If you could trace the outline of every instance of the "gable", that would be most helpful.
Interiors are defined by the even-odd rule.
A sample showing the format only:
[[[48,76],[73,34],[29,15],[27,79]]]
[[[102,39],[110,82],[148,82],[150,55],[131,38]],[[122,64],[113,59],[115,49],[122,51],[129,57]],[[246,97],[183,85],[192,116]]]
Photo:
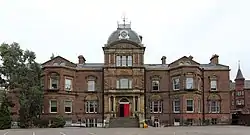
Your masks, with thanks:
[[[74,63],[60,56],[58,56],[42,64],[42,66],[49,66],[47,65],[53,66],[51,65],[60,66],[58,65],[65,66],[74,67],[78,66]]]
[[[200,65],[199,63],[195,61],[191,58],[189,57],[184,56],[179,59],[169,64],[169,67],[173,67],[183,65],[188,65],[186,66],[190,65],[194,65],[192,66],[197,65],[197,66]]]

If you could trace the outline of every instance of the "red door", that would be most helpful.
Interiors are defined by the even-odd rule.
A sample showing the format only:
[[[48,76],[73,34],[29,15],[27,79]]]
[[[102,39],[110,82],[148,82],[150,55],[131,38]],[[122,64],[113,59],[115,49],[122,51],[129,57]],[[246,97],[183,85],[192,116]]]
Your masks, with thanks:
[[[129,115],[129,104],[124,104],[124,117],[128,117]]]

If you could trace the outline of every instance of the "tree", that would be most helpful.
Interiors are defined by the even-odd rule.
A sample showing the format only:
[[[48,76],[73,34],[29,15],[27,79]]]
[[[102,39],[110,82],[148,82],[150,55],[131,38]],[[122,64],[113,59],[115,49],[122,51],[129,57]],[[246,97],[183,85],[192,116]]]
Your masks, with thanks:
[[[11,128],[11,116],[10,107],[12,106],[10,101],[8,99],[7,95],[5,91],[1,91],[1,97],[2,101],[1,99],[0,112],[0,129],[7,129]]]
[[[40,117],[42,110],[43,96],[43,92],[41,87],[41,83],[40,79],[41,71],[40,65],[35,61],[36,57],[35,53],[29,50],[23,51],[20,47],[18,43],[7,44],[3,43],[0,47],[0,55],[2,62],[0,69],[0,73],[7,79],[0,78],[6,81],[2,85],[10,91],[15,91],[18,95],[20,107],[19,110],[19,117],[20,127],[24,128],[31,127],[36,119]]]

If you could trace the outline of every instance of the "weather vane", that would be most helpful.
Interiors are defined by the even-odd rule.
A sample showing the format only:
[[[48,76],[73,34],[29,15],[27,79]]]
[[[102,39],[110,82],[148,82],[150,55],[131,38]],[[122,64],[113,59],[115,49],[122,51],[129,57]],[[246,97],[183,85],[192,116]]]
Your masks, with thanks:
[[[240,60],[238,60],[238,67],[240,70]]]

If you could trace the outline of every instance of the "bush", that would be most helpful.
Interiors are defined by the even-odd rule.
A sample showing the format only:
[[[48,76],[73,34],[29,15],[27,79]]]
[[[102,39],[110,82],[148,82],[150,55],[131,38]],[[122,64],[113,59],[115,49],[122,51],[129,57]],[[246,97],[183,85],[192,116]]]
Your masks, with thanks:
[[[53,128],[63,128],[65,126],[66,122],[62,116],[57,116],[59,117],[56,117],[51,120],[51,124],[50,127]]]
[[[0,97],[2,98],[2,103],[0,107],[0,129],[7,129],[11,128],[11,124],[12,118],[11,120],[10,105],[8,99],[7,100],[6,95],[2,96],[4,97]]]
[[[43,128],[48,128],[49,126],[49,120],[45,119],[39,119],[35,121],[34,124],[36,127]]]

